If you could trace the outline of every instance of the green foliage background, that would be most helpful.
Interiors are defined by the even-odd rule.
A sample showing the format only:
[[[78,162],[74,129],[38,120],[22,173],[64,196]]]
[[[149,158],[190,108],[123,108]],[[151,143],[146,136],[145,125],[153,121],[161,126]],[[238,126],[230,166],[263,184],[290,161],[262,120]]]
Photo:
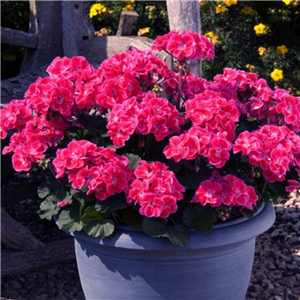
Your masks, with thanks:
[[[18,30],[28,31],[29,23],[29,1],[1,1],[1,26]],[[25,51],[25,48],[21,47],[4,44],[1,44],[1,78],[4,79],[16,76],[19,73],[24,55]]]

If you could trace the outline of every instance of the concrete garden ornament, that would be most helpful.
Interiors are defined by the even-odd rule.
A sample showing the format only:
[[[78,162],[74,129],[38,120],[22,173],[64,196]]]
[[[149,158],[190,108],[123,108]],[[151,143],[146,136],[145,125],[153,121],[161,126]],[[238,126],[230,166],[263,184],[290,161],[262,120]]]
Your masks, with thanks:
[[[266,81],[253,73],[227,68],[210,81],[190,73],[188,62],[194,59],[213,60],[215,48],[208,38],[188,30],[181,34],[174,31],[158,38],[150,51],[141,51],[135,48],[107,59],[96,69],[83,57],[57,57],[47,69],[48,77],[40,78],[27,89],[23,100],[12,100],[1,112],[1,137],[6,139],[8,131],[12,131],[9,146],[4,148],[3,154],[12,153],[13,168],[20,173],[38,167],[46,172],[48,180],[38,188],[38,195],[43,199],[39,213],[42,218],[55,219],[59,227],[75,237],[77,262],[86,299],[152,300],[167,299],[244,299],[250,277],[254,253],[255,237],[269,228],[274,221],[274,211],[270,201],[299,188],[300,144],[300,99],[283,89],[269,87]],[[157,51],[165,51],[173,57],[174,71],[153,54]]]

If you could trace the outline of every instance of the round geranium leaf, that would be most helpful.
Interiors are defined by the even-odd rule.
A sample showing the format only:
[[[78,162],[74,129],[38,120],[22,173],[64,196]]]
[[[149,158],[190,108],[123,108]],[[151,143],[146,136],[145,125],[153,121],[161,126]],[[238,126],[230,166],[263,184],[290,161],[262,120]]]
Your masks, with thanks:
[[[37,193],[39,197],[39,198],[43,199],[47,197],[51,192],[49,187],[47,183],[42,183],[38,188]]]
[[[166,229],[167,221],[166,219],[158,218],[149,218],[145,217],[143,220],[142,225],[142,227],[145,233],[153,237],[159,237],[164,236],[165,232],[166,234]]]
[[[95,207],[91,206],[92,207],[88,207],[84,212],[84,214],[82,217],[83,230],[89,235],[90,235],[94,237],[105,237],[109,236],[114,232],[115,226],[114,222],[113,221],[109,219],[105,219],[105,214],[102,213],[96,210]]]
[[[47,198],[46,200],[42,202],[40,206],[40,211],[39,209],[38,213],[40,217],[40,218],[44,219],[51,220],[54,215],[58,214],[58,213],[60,209],[54,202]]]
[[[83,228],[86,233],[94,237],[107,237],[111,235],[112,235],[115,229],[115,224],[113,220],[109,219],[105,219],[100,223],[94,220],[87,223],[83,224]]]
[[[65,210],[60,213],[58,218],[57,220],[57,224],[60,229],[65,229],[71,232],[78,231],[80,231],[82,228],[82,224],[79,218],[77,218],[79,217],[74,215],[74,212],[67,210]]]
[[[176,245],[183,246],[187,244],[189,240],[190,232],[188,228],[182,226],[168,225],[167,228],[167,232],[165,236],[166,237],[174,244]]]
[[[132,207],[125,209],[124,212],[123,217],[124,221],[128,227],[132,228],[130,229],[138,230],[142,229],[142,225],[143,217],[137,210]]]

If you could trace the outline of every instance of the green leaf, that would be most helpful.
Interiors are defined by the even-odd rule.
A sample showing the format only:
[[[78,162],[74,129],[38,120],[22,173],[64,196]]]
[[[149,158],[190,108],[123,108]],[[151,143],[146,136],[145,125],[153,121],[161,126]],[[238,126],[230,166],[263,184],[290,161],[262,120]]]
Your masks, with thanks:
[[[57,202],[59,202],[65,200],[69,202],[70,203],[71,203],[72,197],[72,195],[68,192],[62,189],[57,189],[52,193],[53,199]]]
[[[269,188],[276,194],[281,196],[286,194],[285,187],[285,185],[279,182],[275,182],[273,183],[268,183]]]
[[[199,172],[195,172],[191,170],[185,169],[183,171],[178,178],[178,179],[182,185],[183,185],[188,189],[194,190],[198,189],[199,186],[202,181],[203,181],[208,177],[209,177],[207,172],[205,172],[206,170],[201,166]]]
[[[247,218],[252,218],[254,216],[255,212],[256,211],[252,210],[245,209],[243,212],[243,216]]]
[[[135,230],[140,230],[142,229],[142,225],[143,217],[135,208],[131,207],[130,207],[124,210],[124,212],[123,217],[124,221],[127,225],[129,227]]]
[[[110,210],[111,211],[115,211],[124,209],[130,206],[130,204],[128,204],[124,195],[125,194],[117,194],[108,198],[104,201],[98,202],[96,206],[95,206],[97,211],[104,213]]]
[[[182,226],[168,225],[166,234],[164,236],[168,238],[172,243],[176,245],[183,246],[187,244],[189,240],[190,232],[188,228]]]
[[[210,232],[213,228],[212,224],[215,218],[215,214],[212,209],[208,207],[204,207],[200,205],[196,204],[197,205],[191,205],[185,209],[183,216],[183,222],[186,226],[190,227],[194,227],[197,231],[201,233],[205,233]]]
[[[129,160],[129,168],[133,170],[134,170],[138,167],[139,163],[139,162],[141,159],[139,156],[131,153],[125,153],[124,156],[126,156]]]
[[[47,197],[51,192],[49,187],[49,183],[45,182],[40,185],[39,186],[37,192],[39,198],[43,199]]]
[[[166,229],[167,221],[166,219],[158,218],[150,218],[144,217],[142,223],[142,227],[145,233],[150,236],[155,237],[159,237],[164,236],[165,233],[166,235]]]
[[[81,205],[84,205],[85,201],[85,200],[88,196],[83,192],[79,190],[72,189],[71,188],[70,193],[73,199],[75,198]]]
[[[77,231],[81,231],[82,229],[82,224],[80,220],[80,217],[79,219],[74,217],[74,215],[72,215],[72,211],[67,210],[63,210],[59,215],[57,222],[58,227],[61,229],[65,229],[71,231],[69,232]],[[78,215],[79,217],[79,214]]]
[[[96,210],[95,206],[88,206],[84,211],[84,213],[82,217],[82,221],[87,222],[94,220],[97,220],[98,222],[102,222],[106,215]]]
[[[115,226],[114,222],[113,221],[109,219],[105,219],[105,214],[102,213],[97,211],[94,206],[91,206],[86,209],[85,209],[84,213],[82,217],[82,222],[84,231],[88,234],[95,237],[106,237],[110,235],[114,232]]]
[[[115,225],[112,219],[106,219],[101,222],[102,223],[91,222],[84,224],[83,223],[83,228],[86,233],[94,237],[107,237],[114,233],[115,227]]]
[[[43,201],[40,206],[40,211],[39,209],[38,213],[40,217],[40,218],[44,219],[51,220],[54,215],[57,215],[60,209],[54,202],[49,199],[47,199]]]

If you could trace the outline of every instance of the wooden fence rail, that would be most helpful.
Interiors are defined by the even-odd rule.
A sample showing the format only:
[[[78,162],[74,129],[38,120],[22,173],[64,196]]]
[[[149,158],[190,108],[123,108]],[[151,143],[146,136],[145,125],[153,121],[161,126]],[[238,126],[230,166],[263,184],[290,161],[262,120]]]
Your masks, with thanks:
[[[36,48],[38,43],[38,39],[37,35],[18,30],[16,30],[4,27],[1,27],[1,43],[30,48]]]

